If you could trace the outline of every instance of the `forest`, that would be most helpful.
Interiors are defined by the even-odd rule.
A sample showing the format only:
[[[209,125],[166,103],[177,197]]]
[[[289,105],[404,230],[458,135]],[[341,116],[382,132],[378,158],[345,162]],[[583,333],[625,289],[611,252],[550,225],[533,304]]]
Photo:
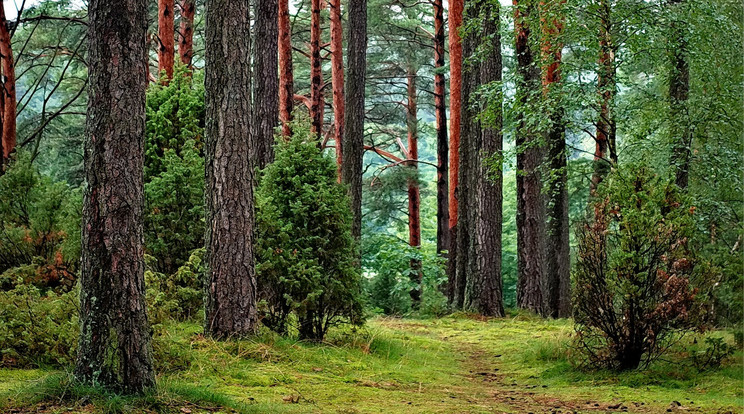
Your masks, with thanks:
[[[729,0],[3,0],[0,15],[0,413],[683,413],[739,413],[744,405],[744,3]]]

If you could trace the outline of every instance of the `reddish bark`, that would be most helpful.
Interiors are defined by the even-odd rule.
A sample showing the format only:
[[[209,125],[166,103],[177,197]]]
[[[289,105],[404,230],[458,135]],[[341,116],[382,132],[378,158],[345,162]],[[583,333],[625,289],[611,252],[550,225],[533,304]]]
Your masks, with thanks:
[[[322,66],[320,42],[321,40],[321,21],[320,23],[321,0],[311,0],[311,18],[310,41],[311,84],[310,97],[311,103],[310,114],[312,130],[320,139],[322,128],[322,109],[323,104],[322,91],[322,86],[323,82],[322,75]]]
[[[172,79],[175,55],[174,6],[174,0],[158,0],[158,35],[159,39],[158,58],[158,67],[159,73],[165,72],[166,76],[165,83]]]
[[[449,153],[449,218],[450,244],[456,239],[457,229],[458,206],[457,193],[459,166],[460,131],[461,109],[462,69],[462,47],[459,31],[462,25],[463,9],[463,0],[451,0],[449,4],[449,38],[450,60],[450,120]],[[453,290],[456,265],[456,250],[450,247],[448,263],[449,297],[451,302],[455,294]]]
[[[416,94],[416,72],[414,68],[410,67],[407,74],[407,91],[408,101],[406,107],[406,119],[408,134],[407,133],[408,159],[412,160],[407,165],[416,172],[408,183],[408,204],[409,226],[409,243],[412,248],[420,248],[421,244],[420,201],[420,193],[417,176],[417,170],[418,150],[417,146],[418,136],[417,103]],[[421,297],[421,284],[422,280],[421,261],[413,259],[411,262],[411,277],[416,286],[411,290],[410,294],[415,307],[420,303]]]
[[[195,12],[195,0],[182,0],[181,6],[180,34],[179,47],[178,51],[181,62],[190,69],[192,68],[193,50],[193,28]]]
[[[342,148],[343,138],[345,109],[344,106],[344,82],[343,59],[343,34],[341,18],[341,0],[329,0],[330,14],[331,38],[332,85],[333,93],[334,123],[334,134],[336,158],[338,169],[338,179],[341,183]]]
[[[279,57],[279,116],[282,123],[284,136],[288,136],[292,133],[288,124],[291,120],[294,102],[293,68],[292,61],[291,29],[288,0],[279,0],[279,10],[278,19],[279,37],[278,41]]]
[[[446,98],[445,100],[446,88],[445,74],[442,70],[445,63],[445,38],[444,9],[442,0],[434,0],[434,28],[435,64],[434,89],[434,98],[437,136],[437,252],[441,252],[449,249],[449,217],[448,172],[449,147],[447,129]]]
[[[7,160],[16,147],[16,92],[15,69],[10,33],[8,29],[8,23],[5,16],[4,7],[0,7],[0,58],[2,61],[3,88],[2,137],[3,158]]]

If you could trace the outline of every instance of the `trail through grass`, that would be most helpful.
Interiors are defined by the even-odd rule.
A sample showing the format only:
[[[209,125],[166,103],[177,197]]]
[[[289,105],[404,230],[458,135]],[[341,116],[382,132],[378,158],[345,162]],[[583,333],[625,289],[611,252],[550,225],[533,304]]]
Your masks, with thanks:
[[[0,369],[0,413],[92,413],[96,412],[197,413],[473,413],[626,412],[649,413],[682,412],[739,413],[744,405],[742,353],[738,352],[719,369],[700,373],[687,363],[683,347],[671,356],[673,362],[659,362],[645,371],[624,373],[586,372],[571,365],[569,339],[572,328],[569,321],[547,321],[520,314],[505,319],[481,320],[460,316],[428,320],[379,318],[371,321],[362,330],[333,332],[325,344],[304,343],[265,333],[253,340],[218,342],[202,337],[200,326],[191,322],[158,327],[155,348],[158,359],[158,393],[138,398],[124,397],[73,385],[67,373],[58,371]]]

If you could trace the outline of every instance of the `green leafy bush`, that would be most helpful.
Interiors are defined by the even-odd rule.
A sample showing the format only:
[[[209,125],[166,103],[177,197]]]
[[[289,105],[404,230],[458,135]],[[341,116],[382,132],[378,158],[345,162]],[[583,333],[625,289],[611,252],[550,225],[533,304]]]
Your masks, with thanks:
[[[277,159],[264,170],[257,189],[257,270],[263,323],[279,333],[287,333],[291,313],[296,315],[300,339],[322,340],[329,328],[340,323],[360,324],[362,320],[362,309],[360,293],[360,274],[355,265],[356,245],[351,235],[351,214],[346,187],[337,183],[336,167],[333,161],[321,152],[306,123],[298,123],[293,126],[293,136],[288,142],[278,142],[275,151]]]
[[[41,175],[31,163],[30,157],[24,153],[20,153],[17,159],[0,178],[0,289],[11,289],[17,281],[43,288],[69,290],[74,286],[75,272],[80,255],[80,231],[82,199],[80,192],[72,189],[64,183],[54,182],[49,178]]]
[[[204,282],[205,267],[203,261],[205,251],[203,247],[191,252],[189,260],[185,263],[173,274],[163,274],[149,269],[145,271],[146,293],[150,322],[154,324],[162,323],[168,319],[173,319],[181,321],[195,318],[203,308]]]
[[[708,369],[715,369],[720,367],[723,361],[734,353],[734,347],[726,343],[724,338],[716,336],[709,336],[704,339],[706,346],[704,349],[693,349],[691,353],[692,362],[694,367],[701,371]]]
[[[76,290],[60,294],[51,291],[44,293],[35,286],[18,283],[12,291],[0,291],[0,366],[26,367],[51,365],[56,366],[70,364],[74,359],[78,335],[78,311]]]
[[[615,173],[606,179],[600,196],[593,202],[591,215],[578,228],[578,251],[574,279],[574,317],[577,331],[576,344],[590,365],[623,370],[646,366],[661,355],[676,336],[674,332],[698,327],[702,319],[700,313],[704,308],[695,300],[702,300],[708,277],[690,241],[694,228],[694,209],[686,197],[672,181],[652,174],[648,167],[632,165]]]

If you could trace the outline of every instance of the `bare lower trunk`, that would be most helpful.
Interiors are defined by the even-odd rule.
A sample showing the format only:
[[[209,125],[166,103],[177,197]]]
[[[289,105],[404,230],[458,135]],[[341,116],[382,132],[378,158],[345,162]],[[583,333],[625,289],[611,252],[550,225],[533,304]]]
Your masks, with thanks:
[[[415,171],[414,177],[409,180],[408,187],[408,197],[409,243],[412,248],[419,249],[421,245],[420,200],[420,193],[418,181],[418,166],[416,160],[418,160],[418,134],[416,74],[415,68],[409,67],[407,75],[407,94],[408,98],[406,108],[406,116],[408,143],[408,158],[413,161],[408,164],[408,167]],[[422,286],[422,281],[421,260],[412,259],[410,264],[411,266],[411,280],[416,286],[411,290],[410,294],[414,308],[418,308],[421,300]]]
[[[173,73],[175,54],[175,34],[174,21],[175,17],[174,8],[174,0],[158,0],[158,35],[159,39],[158,58],[158,67],[159,73],[165,72],[166,77],[163,82],[166,83],[173,77]]]
[[[542,181],[539,169],[543,161],[540,135],[535,126],[519,113],[516,135],[517,155],[517,236],[518,266],[517,303],[519,307],[543,314],[544,310],[543,282],[545,270],[544,258],[545,254],[545,205],[542,196]],[[530,46],[531,29],[529,23],[530,17],[536,10],[535,0],[513,0],[515,15],[515,21],[517,65],[517,98],[523,107],[534,105],[535,95],[539,93],[540,83],[539,68],[535,65],[533,53]]]
[[[205,91],[206,122],[205,133],[206,142],[205,149],[207,230],[206,235],[207,290],[205,308],[205,333],[216,338],[251,335],[255,331],[257,323],[256,290],[253,244],[254,211],[253,196],[253,162],[249,157],[250,152],[249,143],[251,117],[250,96],[250,57],[249,48],[250,20],[244,2],[239,0],[208,0],[206,16]]]
[[[89,4],[88,48],[89,92],[85,150],[85,165],[87,185],[84,195],[80,287],[80,338],[75,374],[77,380],[90,385],[103,385],[120,392],[139,393],[155,387],[149,325],[145,305],[143,229],[143,174],[145,119],[145,91],[148,79],[145,38],[146,33],[147,4],[145,0],[124,0],[116,3],[100,0],[92,0]]]
[[[342,152],[344,124],[344,83],[343,60],[343,33],[341,19],[341,0],[329,0],[330,12],[331,38],[332,85],[333,93],[334,125],[334,134],[336,158],[339,183],[341,180]]]
[[[446,96],[446,82],[443,70],[445,63],[445,38],[444,9],[442,0],[434,0],[434,24],[435,30],[434,35],[435,57],[434,92],[437,142],[437,253],[449,250],[449,217],[448,172],[449,147],[447,129]]]
[[[251,135],[251,159],[255,161],[255,167],[262,169],[274,160],[274,130],[279,124],[279,112],[278,43],[278,0],[264,0],[256,3],[254,68],[255,78],[254,82],[253,131]]]
[[[322,72],[321,45],[320,47],[321,35],[321,21],[320,23],[321,0],[311,0],[310,57],[311,74],[310,97],[310,114],[312,130],[320,139],[322,132],[323,118],[322,114],[323,108],[322,85],[323,85]]]
[[[361,240],[361,213],[363,158],[364,146],[364,111],[367,35],[367,0],[349,0],[348,7],[348,44],[347,73],[345,89],[345,127],[343,139],[343,147],[342,182],[349,186],[349,191],[353,216],[352,233],[356,240]]]
[[[279,0],[278,28],[279,32],[278,46],[279,54],[279,115],[282,126],[282,133],[286,137],[291,135],[289,124],[292,118],[292,114],[294,103],[293,69],[292,62],[291,27],[290,22],[288,0]]]
[[[461,110],[462,70],[462,46],[459,32],[462,25],[463,0],[451,0],[449,4],[449,41],[450,63],[450,120],[449,153],[449,201],[449,214],[450,246],[448,261],[448,299],[453,306],[457,307],[455,300],[456,286],[457,250],[453,244],[457,239],[458,209],[458,201],[457,197],[459,166],[460,128]]]
[[[687,42],[684,30],[686,24],[680,16],[676,15],[672,17],[672,42],[672,68],[670,76],[669,96],[671,113],[670,122],[670,131],[672,142],[672,153],[670,162],[675,174],[675,183],[684,190],[688,186],[691,154],[692,136],[686,107],[689,96],[689,65],[687,61]],[[686,0],[672,0],[670,4],[673,13],[681,13]]]

